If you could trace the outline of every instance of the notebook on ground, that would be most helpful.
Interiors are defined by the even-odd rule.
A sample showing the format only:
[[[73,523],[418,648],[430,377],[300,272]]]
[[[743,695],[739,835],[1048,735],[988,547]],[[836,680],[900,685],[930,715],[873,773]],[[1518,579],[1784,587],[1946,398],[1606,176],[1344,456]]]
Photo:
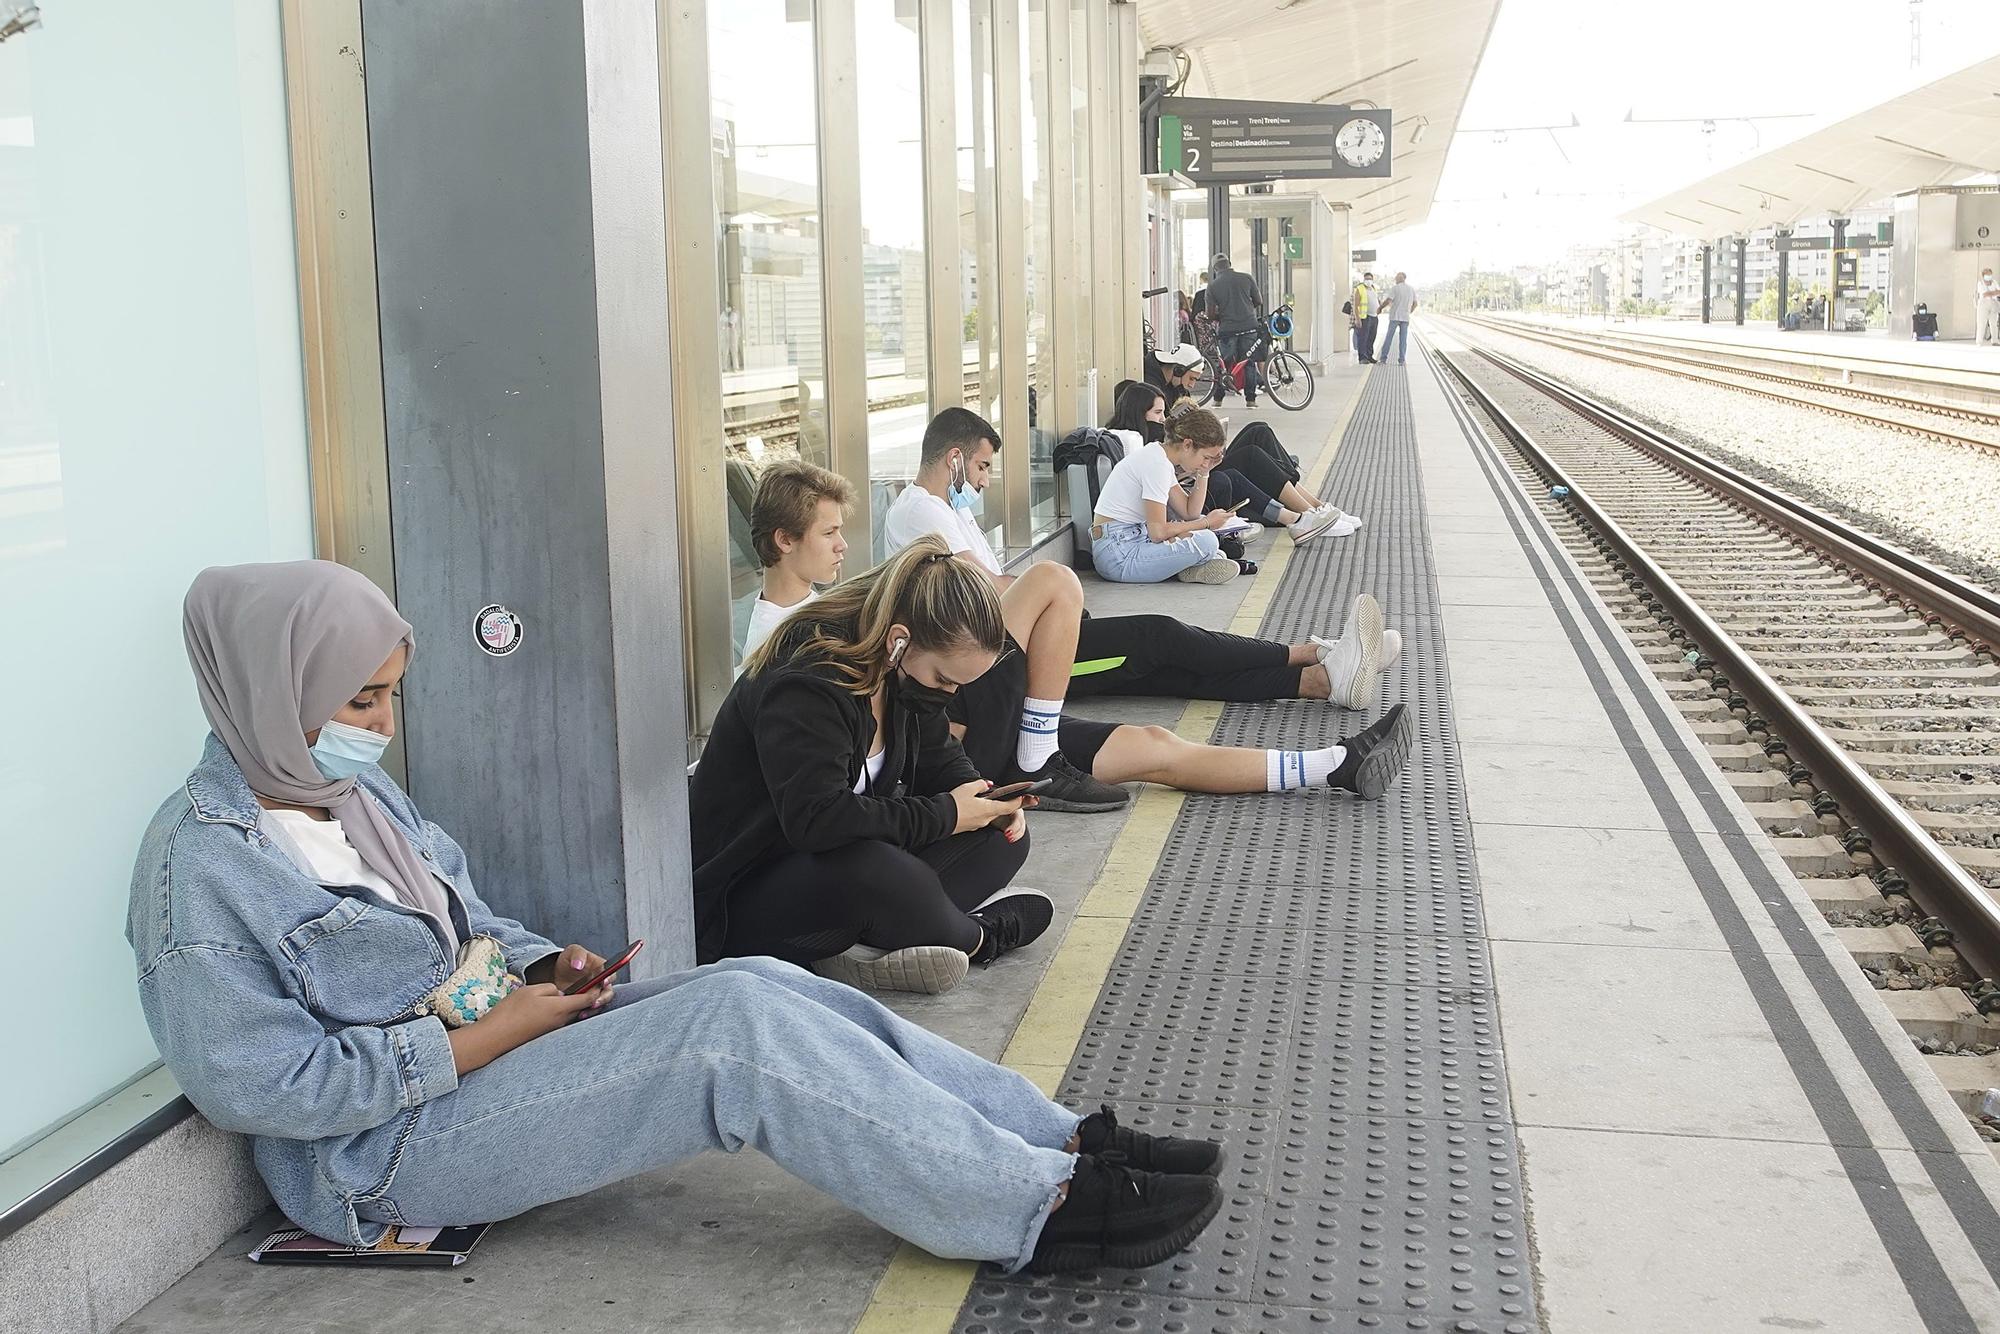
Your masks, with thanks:
[[[382,1241],[372,1248],[357,1248],[290,1227],[275,1231],[247,1255],[250,1260],[258,1263],[336,1265],[371,1267],[444,1267],[460,1265],[492,1224],[476,1224],[467,1226],[440,1228],[392,1227]]]

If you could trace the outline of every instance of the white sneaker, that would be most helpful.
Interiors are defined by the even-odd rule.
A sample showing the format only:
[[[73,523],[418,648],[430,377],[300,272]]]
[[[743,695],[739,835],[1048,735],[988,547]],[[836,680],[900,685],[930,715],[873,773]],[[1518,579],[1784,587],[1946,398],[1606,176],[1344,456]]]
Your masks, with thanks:
[[[1385,632],[1383,628],[1381,607],[1371,595],[1357,596],[1342,636],[1331,643],[1315,635],[1312,640],[1320,648],[1319,661],[1329,674],[1331,701],[1348,708],[1359,708],[1372,699],[1379,687],[1384,663]],[[1400,653],[1400,638],[1398,634],[1397,649]]]
[[[861,989],[937,995],[950,990],[966,977],[970,965],[967,953],[944,945],[924,945],[889,951],[858,944],[843,953],[812,962],[811,970],[819,975]]]
[[[1361,524],[1360,520],[1350,515],[1342,515],[1342,517],[1329,526],[1325,531],[1327,535],[1338,538],[1350,536],[1360,528]]]
[[[1216,585],[1228,582],[1242,573],[1235,559],[1217,555],[1191,567],[1182,570],[1174,577],[1184,582]]]
[[[1385,674],[1399,661],[1404,645],[1399,631],[1385,628],[1382,633],[1382,646],[1381,669]],[[1319,651],[1319,662],[1324,666],[1329,655],[1336,651],[1339,640],[1313,635],[1308,638]]]
[[[1322,510],[1316,510],[1304,516],[1288,528],[1295,544],[1302,545],[1321,535],[1336,525],[1338,521],[1335,514],[1329,514]]]
[[[1361,526],[1362,522],[1360,516],[1343,511],[1334,502],[1324,502],[1315,513],[1324,513],[1332,516],[1336,521],[1347,520],[1352,521],[1355,527]]]

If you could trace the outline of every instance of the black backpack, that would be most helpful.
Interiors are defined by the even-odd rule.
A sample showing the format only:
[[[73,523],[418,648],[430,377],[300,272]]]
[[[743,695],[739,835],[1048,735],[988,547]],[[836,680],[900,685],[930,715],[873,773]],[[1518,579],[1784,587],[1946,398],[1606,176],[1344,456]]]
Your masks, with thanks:
[[[1089,495],[1093,508],[1100,495],[1102,479],[1125,455],[1124,443],[1113,433],[1103,428],[1086,426],[1074,429],[1060,441],[1053,454],[1052,463],[1058,482],[1062,479],[1065,469],[1073,465],[1082,465],[1085,470]]]

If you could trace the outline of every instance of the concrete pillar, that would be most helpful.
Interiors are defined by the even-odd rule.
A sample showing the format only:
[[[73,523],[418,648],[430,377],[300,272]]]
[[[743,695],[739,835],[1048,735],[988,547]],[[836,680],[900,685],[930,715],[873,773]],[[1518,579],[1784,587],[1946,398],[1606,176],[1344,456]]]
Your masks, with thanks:
[[[1788,310],[1788,285],[1789,251],[1786,245],[1792,234],[1791,229],[1780,229],[1775,233],[1774,242],[1777,249],[1777,279],[1778,283],[1777,306],[1777,318],[1780,328],[1784,325]]]
[[[1702,270],[1702,287],[1701,322],[1707,325],[1711,320],[1711,314],[1713,287],[1712,280],[1712,245],[1705,243],[1701,246]]]
[[[1217,254],[1230,252],[1230,199],[1228,186],[1216,185],[1208,188],[1208,213],[1209,253],[1201,267],[1206,268],[1210,267],[1207,261]]]
[[[634,973],[653,976],[692,962],[681,597],[670,359],[662,130],[654,7],[603,0],[365,0],[363,30],[398,605],[417,630],[417,654],[404,691],[408,786],[425,813],[465,844],[483,898],[549,937],[610,953],[635,936],[649,940]]]
[[[1747,260],[1747,237],[1737,237],[1735,241],[1736,285],[1736,301],[1735,322],[1739,327],[1745,323],[1746,312]]]

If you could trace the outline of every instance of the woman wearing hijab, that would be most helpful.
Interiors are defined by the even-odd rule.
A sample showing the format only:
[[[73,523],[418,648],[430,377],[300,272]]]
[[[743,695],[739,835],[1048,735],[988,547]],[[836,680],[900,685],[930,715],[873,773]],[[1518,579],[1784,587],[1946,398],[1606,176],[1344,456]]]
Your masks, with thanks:
[[[252,1136],[258,1170],[294,1223],[327,1237],[373,1246],[391,1225],[441,1226],[498,1220],[714,1149],[754,1147],[850,1207],[933,1253],[1043,1271],[1156,1264],[1193,1240],[1218,1209],[1217,1145],[1142,1136],[1102,1112],[1079,1120],[1021,1079],[901,1019],[858,991],[771,959],[746,959],[571,996],[560,988],[590,978],[601,960],[580,944],[563,948],[490,911],[473,889],[465,855],[375,763],[395,731],[391,697],[414,652],[411,628],[363,575],[327,562],[210,568],[197,578],[185,602],[185,638],[211,733],[198,766],[155,816],[138,853],[128,922],[144,1011],[165,1062],[193,1103],[219,1127]]]

